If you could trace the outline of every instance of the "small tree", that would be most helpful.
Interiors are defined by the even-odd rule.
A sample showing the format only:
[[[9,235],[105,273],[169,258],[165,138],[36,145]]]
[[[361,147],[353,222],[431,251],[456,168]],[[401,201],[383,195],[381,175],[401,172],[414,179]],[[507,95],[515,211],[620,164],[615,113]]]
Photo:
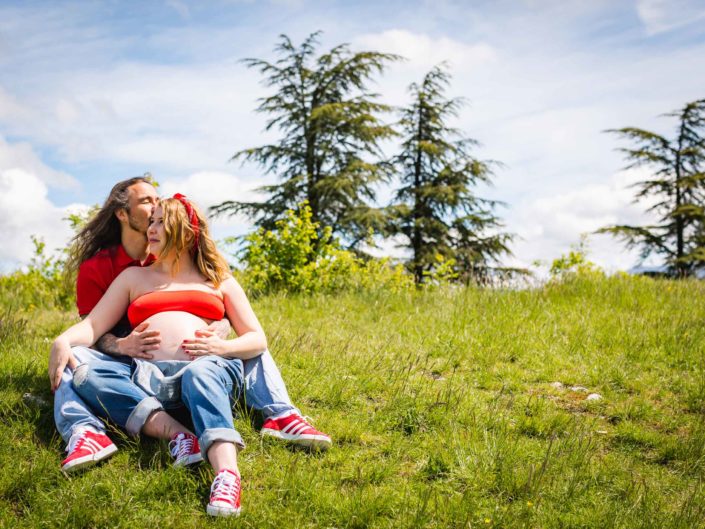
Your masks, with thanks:
[[[261,227],[244,238],[245,245],[240,255],[245,266],[244,277],[247,288],[256,293],[280,290],[295,292],[334,291],[348,289],[400,291],[414,284],[401,265],[393,266],[388,259],[361,259],[352,252],[341,248],[337,239],[332,236],[330,227],[322,229],[313,221],[310,207],[304,202],[298,206],[297,211],[288,210],[284,218],[278,220],[274,229],[270,230]]]
[[[599,232],[612,234],[626,243],[628,248],[639,248],[643,259],[652,254],[663,256],[672,273],[680,277],[690,275],[697,269],[705,266],[705,149],[705,98],[687,104],[681,109],[666,115],[678,118],[677,132],[673,140],[643,129],[628,127],[609,131],[634,142],[634,147],[620,149],[630,162],[626,168],[645,166],[652,169],[652,177],[633,185],[638,189],[634,202],[656,196],[657,202],[647,209],[660,215],[658,224],[642,226],[616,225],[603,228]]]
[[[511,238],[508,234],[489,232],[498,230],[502,225],[493,212],[497,202],[477,197],[472,188],[479,183],[490,183],[492,174],[491,163],[474,158],[469,150],[478,143],[474,139],[463,138],[458,130],[448,126],[447,120],[456,115],[463,102],[461,99],[447,99],[444,94],[450,78],[442,64],[429,71],[420,84],[413,83],[409,89],[413,99],[410,105],[402,110],[400,125],[403,141],[400,154],[394,159],[394,165],[398,169],[402,186],[396,193],[394,202],[390,207],[390,232],[405,235],[408,242],[403,245],[413,251],[409,266],[418,284],[439,261],[440,255],[446,263],[452,258],[465,278],[485,273],[489,265],[497,260],[501,255],[510,253],[507,245]]]
[[[353,247],[366,238],[370,227],[379,227],[383,222],[381,213],[369,205],[375,196],[373,185],[388,177],[388,166],[374,161],[379,158],[379,142],[393,135],[393,129],[381,123],[375,115],[388,111],[388,106],[375,102],[375,95],[368,92],[366,86],[372,76],[382,72],[388,62],[398,60],[398,56],[369,51],[352,53],[344,43],[315,58],[319,33],[313,33],[298,48],[283,34],[275,49],[281,57],[273,63],[260,59],[248,59],[244,62],[265,76],[265,85],[276,88],[275,94],[261,99],[257,111],[269,115],[266,130],[277,129],[282,133],[278,142],[237,152],[232,159],[257,163],[268,174],[276,175],[281,182],[260,188],[268,197],[262,202],[238,202],[230,200],[213,207],[211,211],[216,214],[242,212],[254,217],[257,225],[270,230],[291,209],[306,200],[311,210],[313,222],[330,229]]]

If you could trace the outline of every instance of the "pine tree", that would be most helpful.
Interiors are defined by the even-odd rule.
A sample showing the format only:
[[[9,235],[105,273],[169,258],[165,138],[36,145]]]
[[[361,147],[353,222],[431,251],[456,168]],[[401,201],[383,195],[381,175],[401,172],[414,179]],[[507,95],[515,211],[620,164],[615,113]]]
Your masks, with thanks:
[[[375,102],[376,95],[367,91],[367,85],[373,75],[381,73],[389,62],[397,60],[398,56],[370,51],[352,53],[347,45],[340,45],[316,57],[319,33],[313,33],[298,48],[283,34],[275,49],[280,57],[274,63],[255,58],[244,61],[249,67],[257,69],[264,77],[265,85],[276,88],[276,93],[261,99],[257,111],[269,115],[266,130],[277,129],[282,135],[276,143],[239,151],[231,159],[255,163],[261,166],[266,174],[277,175],[279,183],[259,188],[267,197],[263,202],[246,202],[226,201],[212,208],[214,214],[233,214],[242,212],[254,217],[257,225],[269,229],[291,209],[295,210],[304,200],[308,203],[313,215],[312,220],[323,228],[328,226],[352,248],[365,239],[370,228],[378,228],[385,222],[382,213],[370,205],[375,199],[375,184],[388,178],[389,166],[380,161],[379,142],[395,134],[392,128],[380,122],[378,115],[389,110],[388,106]]]
[[[627,168],[646,166],[652,170],[651,177],[633,185],[638,189],[634,202],[652,197],[656,197],[656,203],[647,209],[659,216],[658,223],[644,226],[615,225],[600,229],[600,233],[610,233],[626,243],[627,248],[639,248],[643,259],[652,254],[663,256],[671,274],[681,277],[693,274],[698,269],[705,266],[705,99],[688,103],[681,109],[666,115],[679,119],[676,134],[673,140],[643,129],[629,127],[607,131],[633,142],[635,147],[620,149],[629,161]]]
[[[472,190],[478,183],[490,183],[492,175],[492,163],[474,158],[469,151],[478,144],[475,140],[462,137],[459,131],[449,126],[446,121],[457,115],[464,100],[446,98],[444,94],[451,78],[442,64],[428,71],[420,85],[413,83],[409,89],[412,96],[412,103],[402,110],[400,125],[403,140],[400,153],[394,160],[402,185],[389,209],[390,215],[389,232],[406,236],[407,243],[403,245],[412,251],[409,267],[418,283],[431,271],[441,258],[446,262],[453,258],[462,278],[468,279],[486,275],[491,265],[496,263],[501,254],[511,254],[507,246],[512,235],[498,232],[502,225],[494,213],[497,202],[477,197]]]

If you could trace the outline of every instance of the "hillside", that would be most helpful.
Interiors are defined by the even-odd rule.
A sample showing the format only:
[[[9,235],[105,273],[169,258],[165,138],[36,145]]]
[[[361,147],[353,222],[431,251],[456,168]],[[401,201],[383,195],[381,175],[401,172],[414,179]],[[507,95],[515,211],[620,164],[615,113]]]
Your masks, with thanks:
[[[211,475],[206,466],[193,470],[173,469],[164,443],[113,434],[121,451],[104,465],[66,479],[58,469],[63,447],[53,425],[46,366],[50,340],[76,317],[72,313],[11,309],[12,300],[3,299],[0,339],[0,527],[192,527],[208,524],[232,527],[680,527],[705,527],[705,357],[705,283],[617,277],[566,281],[531,290],[438,289],[424,292],[263,297],[254,303],[295,403],[336,441],[329,453],[311,454],[259,439],[256,417],[243,413],[236,423],[249,447],[240,455],[243,480],[243,515],[237,520],[210,521],[204,512]]]

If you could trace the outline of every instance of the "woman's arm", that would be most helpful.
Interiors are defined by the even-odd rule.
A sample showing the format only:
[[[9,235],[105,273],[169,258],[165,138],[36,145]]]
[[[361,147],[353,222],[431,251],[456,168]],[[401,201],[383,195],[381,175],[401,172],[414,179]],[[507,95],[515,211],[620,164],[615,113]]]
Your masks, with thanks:
[[[126,312],[130,298],[130,287],[136,276],[137,269],[127,269],[116,278],[98,303],[86,318],[67,329],[55,339],[51,347],[48,372],[53,392],[58,387],[61,381],[61,375],[67,365],[73,369],[76,365],[76,361],[71,352],[71,347],[80,345],[89,346],[114,326]]]
[[[215,355],[231,358],[249,359],[257,356],[267,350],[267,341],[263,330],[242,288],[232,276],[219,285],[224,297],[226,315],[238,337],[230,340],[223,340],[216,336],[213,332],[205,330],[196,332],[196,338],[191,340],[185,340],[183,344],[184,351],[192,357]]]

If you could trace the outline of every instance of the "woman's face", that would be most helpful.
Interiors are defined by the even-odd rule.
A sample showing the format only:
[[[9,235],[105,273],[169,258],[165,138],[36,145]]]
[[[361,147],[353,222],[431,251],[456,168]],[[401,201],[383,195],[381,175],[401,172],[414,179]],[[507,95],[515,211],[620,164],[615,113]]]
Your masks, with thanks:
[[[157,205],[154,210],[151,217],[147,232],[149,247],[149,252],[154,255],[158,256],[164,246],[166,236],[163,219],[163,210],[161,206]]]

